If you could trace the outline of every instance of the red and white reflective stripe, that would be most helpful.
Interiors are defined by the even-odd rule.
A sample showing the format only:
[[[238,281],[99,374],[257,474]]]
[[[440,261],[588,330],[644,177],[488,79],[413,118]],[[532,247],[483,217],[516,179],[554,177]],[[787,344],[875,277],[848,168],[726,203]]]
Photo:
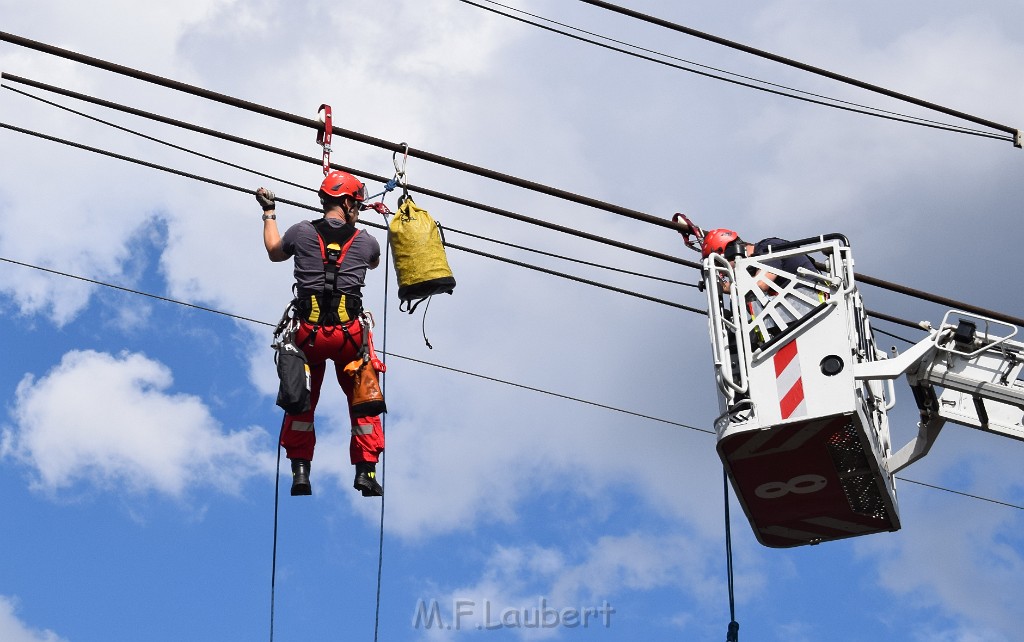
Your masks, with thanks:
[[[808,415],[805,401],[798,355],[797,340],[792,340],[778,351],[774,357],[774,362],[781,417],[785,419]]]
[[[321,104],[319,111],[320,120],[324,123],[324,127],[322,131],[318,131],[317,138],[317,144],[321,145],[323,149],[323,170],[325,177],[330,171],[330,155],[331,151],[330,144],[333,131],[331,106],[325,104]]]

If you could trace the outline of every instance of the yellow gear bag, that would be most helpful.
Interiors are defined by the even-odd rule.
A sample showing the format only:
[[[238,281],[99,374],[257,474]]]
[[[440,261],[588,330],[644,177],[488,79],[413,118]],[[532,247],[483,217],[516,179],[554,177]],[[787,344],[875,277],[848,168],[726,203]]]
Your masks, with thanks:
[[[427,211],[417,206],[407,195],[400,203],[398,211],[389,224],[389,238],[399,286],[398,295],[401,301],[400,309],[411,313],[419,303],[435,294],[452,293],[456,283],[446,257],[441,229]]]

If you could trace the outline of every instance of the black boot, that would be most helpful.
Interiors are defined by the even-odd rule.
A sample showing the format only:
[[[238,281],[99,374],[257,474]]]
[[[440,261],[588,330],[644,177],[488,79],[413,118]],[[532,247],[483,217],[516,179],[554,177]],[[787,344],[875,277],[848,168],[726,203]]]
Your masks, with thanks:
[[[361,462],[356,464],[356,473],[353,486],[356,490],[360,490],[365,497],[383,496],[383,489],[379,483],[375,480],[375,463],[369,462]]]
[[[291,463],[293,479],[291,490],[291,496],[306,496],[311,495],[311,487],[309,477],[310,473],[311,461],[304,459],[292,459]]]

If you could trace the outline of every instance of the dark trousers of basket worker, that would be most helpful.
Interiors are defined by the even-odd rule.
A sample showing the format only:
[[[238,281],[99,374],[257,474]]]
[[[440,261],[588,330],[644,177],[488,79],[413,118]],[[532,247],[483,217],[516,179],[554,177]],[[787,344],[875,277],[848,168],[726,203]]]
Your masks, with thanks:
[[[362,341],[362,326],[357,319],[342,325],[334,326],[321,326],[314,331],[314,326],[302,321],[295,337],[295,342],[305,353],[310,369],[310,409],[305,413],[286,415],[280,443],[286,450],[287,458],[312,460],[316,441],[314,426],[314,417],[328,361],[333,361],[337,380],[346,396],[350,409],[353,390],[353,379],[342,371],[344,366],[358,357]],[[380,417],[352,418],[350,413],[351,428],[350,455],[352,464],[377,462],[380,454],[384,449],[384,439]]]

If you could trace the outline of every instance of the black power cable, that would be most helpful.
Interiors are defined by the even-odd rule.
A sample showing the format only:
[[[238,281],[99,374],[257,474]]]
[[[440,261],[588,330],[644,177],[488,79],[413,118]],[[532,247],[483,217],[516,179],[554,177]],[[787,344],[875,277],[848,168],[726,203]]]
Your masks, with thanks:
[[[677,60],[734,77],[730,78],[679,64],[580,36],[487,7],[471,0],[458,0],[464,3],[535,27],[633,57],[683,71],[755,90],[823,106],[900,122],[971,135],[1013,142],[1013,137],[962,127],[857,104],[791,88],[674,57],[583,30],[490,0],[483,1],[542,20],[655,55]],[[740,78],[762,84],[751,84],[734,78]]]
[[[237,169],[250,172],[256,175],[313,192],[317,191],[307,186],[274,176],[175,144],[88,114],[6,85],[2,85],[3,88],[85,118],[140,137],[153,142]],[[547,252],[475,234],[445,226],[446,231],[456,233],[526,251],[581,264],[631,275],[689,287],[698,287],[693,284],[586,261],[562,255]]]
[[[0,122],[2,128],[99,154],[218,186],[247,194],[254,194],[253,190],[195,174],[171,168],[154,163],[70,141]],[[705,314],[703,310],[609,285],[488,253],[455,244],[445,243],[446,247],[477,255],[585,284],[680,309]],[[283,198],[277,197],[278,202],[314,211],[320,211],[319,208]],[[362,220],[361,224],[379,229],[386,229],[383,225]]]
[[[1021,147],[1021,132],[1016,128],[969,114],[891,90],[817,67],[694,29],[601,0],[579,0],[584,3],[708,41],[847,84],[892,98],[952,116],[1010,134],[1015,147]]]
[[[560,189],[410,147],[403,143],[395,143],[340,127],[332,127],[333,134],[370,145],[405,154],[444,166],[527,189],[572,202],[589,206],[680,232],[684,231],[679,225],[669,220]],[[30,39],[0,31],[0,40],[92,66],[154,84],[316,130],[323,130],[321,122],[262,105],[127,67]]]
[[[700,270],[700,264],[673,256],[648,250],[564,226],[554,224],[438,192],[426,188],[410,185],[409,188],[420,193],[477,209],[617,247]],[[0,77],[57,93],[103,105],[145,117],[154,119],[251,146],[319,165],[323,163],[321,159],[301,155],[196,126],[104,101],[8,74],[3,72]],[[857,278],[861,282],[950,307],[957,308],[1020,326],[1024,326],[1024,318],[997,312],[873,277],[860,273]],[[383,183],[388,179],[351,168],[331,164],[336,168]],[[64,143],[62,140],[0,123],[0,126]],[[899,320],[895,322],[919,329],[919,324]],[[112,155],[115,157],[152,166],[144,161],[137,161],[118,155]],[[195,176],[174,170],[168,170],[181,175],[195,178]],[[223,186],[227,184],[199,178]],[[233,187],[231,188],[249,193],[249,190]],[[283,202],[296,203],[278,199]]]
[[[1024,318],[991,310],[965,303],[946,297],[929,293],[916,289],[866,275],[860,274],[855,278],[859,282],[942,305],[946,307],[957,308],[967,312],[971,312],[997,320],[1024,327]]]
[[[57,87],[4,72],[0,74],[0,78],[87,102],[218,138],[296,160],[321,166],[323,159],[301,154],[181,121]],[[700,269],[700,264],[679,257],[658,252],[571,228],[458,197],[410,183],[407,188],[414,192],[551,230],[574,235],[589,240],[680,265]],[[386,183],[387,178],[357,169],[331,163],[331,166],[369,180]],[[34,98],[31,94],[19,92],[23,95]]]

